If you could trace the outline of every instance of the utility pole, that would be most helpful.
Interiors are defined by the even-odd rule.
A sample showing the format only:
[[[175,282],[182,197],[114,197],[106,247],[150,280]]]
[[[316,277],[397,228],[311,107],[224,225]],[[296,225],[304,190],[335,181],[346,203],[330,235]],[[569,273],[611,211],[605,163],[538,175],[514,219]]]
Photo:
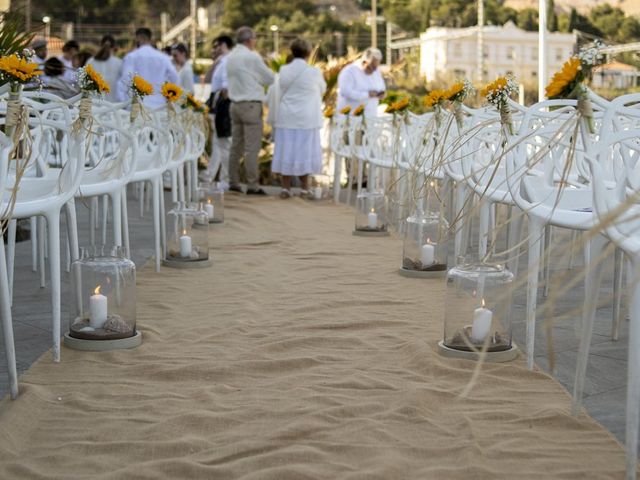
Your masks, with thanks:
[[[197,58],[196,57],[197,41],[197,0],[191,0],[191,20],[192,18],[191,29],[190,49],[193,59]]]
[[[164,12],[161,12],[160,16],[160,20],[161,42],[163,47],[165,46],[164,43],[164,37],[166,36],[168,29],[168,13]]]
[[[484,80],[484,34],[483,30],[484,24],[484,0],[478,0],[478,20],[477,51],[477,80],[479,84],[482,84]]]
[[[546,19],[547,9],[546,0],[539,0],[539,35],[538,58],[538,95],[539,101],[543,101],[545,98],[545,89],[547,78],[547,17]]]
[[[25,0],[25,28],[27,32],[31,32],[31,0]]]
[[[385,22],[386,24],[386,62],[387,66],[391,66],[392,62],[392,51],[391,47],[392,37],[392,24],[387,18]]]
[[[377,48],[377,0],[372,0],[371,3],[371,46]]]

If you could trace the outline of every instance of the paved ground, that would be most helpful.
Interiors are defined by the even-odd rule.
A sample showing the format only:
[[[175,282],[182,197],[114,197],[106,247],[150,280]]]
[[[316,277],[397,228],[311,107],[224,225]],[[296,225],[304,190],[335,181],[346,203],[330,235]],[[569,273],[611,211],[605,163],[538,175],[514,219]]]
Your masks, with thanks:
[[[604,425],[623,442],[624,436],[624,418],[628,322],[623,322],[619,342],[610,341],[611,311],[609,299],[611,292],[611,275],[606,273],[602,294],[603,304],[598,311],[588,373],[585,404],[590,414]],[[39,289],[38,275],[31,271],[30,241],[18,244],[13,314],[19,372],[23,372],[44,352],[50,348],[51,342],[49,289]],[[552,330],[552,343],[555,354],[555,369],[553,373],[566,388],[571,392],[578,343],[573,322],[579,314],[583,299],[582,281],[563,296],[562,301],[554,302],[554,316],[557,320]],[[139,266],[152,256],[153,234],[150,213],[140,219],[137,201],[130,199],[129,207],[131,240],[134,261]],[[569,272],[567,256],[555,256],[552,263],[556,287],[566,284],[567,278],[580,274],[581,264],[580,254],[576,254],[576,266]],[[520,288],[515,298],[514,313],[514,338],[520,345],[524,345],[524,312],[526,300],[524,288]],[[544,328],[538,327],[536,343],[536,361],[541,368],[548,369],[549,362],[547,337]],[[78,205],[78,211],[81,245],[88,245],[88,212],[84,206]],[[6,368],[4,364],[4,351],[0,345],[0,395],[6,394]],[[68,273],[63,275],[63,331],[68,317],[68,309],[65,301],[68,297]],[[570,235],[559,232],[555,236],[557,245],[567,245]],[[541,294],[538,302],[543,303],[544,299]],[[524,272],[525,255],[521,264]]]

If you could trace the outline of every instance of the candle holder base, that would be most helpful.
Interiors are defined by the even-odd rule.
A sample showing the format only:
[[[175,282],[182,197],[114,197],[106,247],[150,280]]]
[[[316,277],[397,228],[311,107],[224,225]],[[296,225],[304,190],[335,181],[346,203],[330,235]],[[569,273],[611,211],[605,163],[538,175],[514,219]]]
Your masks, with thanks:
[[[212,259],[208,258],[200,260],[198,259],[176,259],[169,257],[162,260],[162,265],[171,268],[179,268],[183,269],[198,268],[206,268],[212,266]]]
[[[216,219],[214,218],[209,220],[209,224],[219,224],[224,223],[224,220]]]
[[[356,229],[352,232],[354,236],[375,237],[382,237],[389,236],[390,232],[385,229]]]
[[[427,278],[425,279],[434,278],[442,278],[446,277],[447,273],[447,269],[445,268],[441,270],[417,270],[401,267],[398,271],[399,275],[409,278]]]
[[[460,350],[449,347],[444,344],[444,340],[440,340],[438,343],[438,353],[443,356],[447,357],[478,361],[483,354],[479,352],[468,350]],[[484,361],[491,363],[501,363],[511,361],[518,357],[519,350],[516,344],[512,343],[511,347],[505,350],[484,353]]]
[[[123,349],[132,349],[142,344],[142,335],[140,331],[136,331],[136,333],[131,337],[113,340],[92,340],[82,339],[71,337],[68,332],[64,336],[64,345],[75,350],[86,351],[107,351]]]

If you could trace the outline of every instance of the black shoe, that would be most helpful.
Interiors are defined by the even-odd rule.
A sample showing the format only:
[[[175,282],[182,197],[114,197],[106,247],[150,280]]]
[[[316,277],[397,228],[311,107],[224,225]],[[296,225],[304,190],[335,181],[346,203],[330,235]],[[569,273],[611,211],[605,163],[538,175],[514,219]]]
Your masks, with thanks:
[[[248,188],[246,192],[247,195],[267,195],[267,193],[261,188]]]
[[[244,193],[240,185],[230,185],[227,191],[234,192]]]

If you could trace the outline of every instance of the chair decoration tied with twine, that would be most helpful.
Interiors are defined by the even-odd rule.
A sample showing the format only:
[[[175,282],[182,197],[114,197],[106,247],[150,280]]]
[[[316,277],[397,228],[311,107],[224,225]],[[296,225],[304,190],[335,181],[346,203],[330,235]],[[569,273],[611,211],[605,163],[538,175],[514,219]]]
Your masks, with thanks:
[[[582,49],[577,55],[573,56],[563,64],[561,70],[555,73],[545,90],[547,98],[552,99],[577,99],[577,112],[585,121],[590,134],[596,133],[594,122],[593,110],[588,94],[586,83],[592,76],[593,68],[603,63],[604,56],[599,52],[603,44],[596,40],[593,45],[587,48]]]
[[[167,101],[167,106],[168,112],[171,117],[175,116],[176,111],[173,105],[181,100],[183,96],[184,91],[181,87],[173,83],[169,82],[166,82],[162,85],[161,92],[163,96]]]
[[[347,116],[346,117],[343,129],[344,130],[343,137],[343,142],[345,146],[349,145],[349,115],[351,111],[351,107],[348,105],[340,109],[339,113],[345,116]]]
[[[134,124],[138,118],[143,117],[145,120],[150,118],[142,104],[143,101],[146,96],[153,94],[153,85],[147,81],[142,77],[138,75],[134,75],[131,79],[129,86],[129,89],[131,93],[131,103],[130,120],[131,124]]]
[[[100,95],[110,92],[110,86],[94,68],[91,64],[89,64],[79,69],[77,74],[78,86],[80,87],[82,95],[80,100],[79,109],[79,114],[78,119],[72,124],[72,131],[75,135],[84,128],[91,133],[91,126],[93,122],[92,107],[92,101],[91,97],[92,93]]]
[[[5,125],[5,132],[13,141],[16,150],[28,119],[28,113],[25,106],[21,102],[21,93],[23,84],[34,82],[40,74],[44,73],[39,69],[39,65],[31,61],[31,53],[28,49],[22,54],[13,54],[0,57],[0,80],[4,83],[10,83],[9,99],[8,97]]]
[[[508,75],[499,77],[495,80],[484,87],[481,91],[481,95],[486,98],[488,103],[496,107],[499,113],[502,126],[505,128],[509,135],[514,135],[514,126],[508,101],[512,95],[518,91],[518,85],[513,76]]]
[[[354,117],[361,117],[362,119],[360,125],[355,132],[354,138],[354,142],[356,146],[361,146],[363,142],[364,132],[366,127],[365,118],[364,114],[365,108],[364,104],[361,104],[353,110],[352,115]]]
[[[462,108],[462,104],[466,98],[474,92],[474,89],[471,83],[466,79],[463,81],[459,81],[453,84],[447,92],[447,100],[451,103],[454,117],[459,130],[460,132],[463,127],[464,114]]]

